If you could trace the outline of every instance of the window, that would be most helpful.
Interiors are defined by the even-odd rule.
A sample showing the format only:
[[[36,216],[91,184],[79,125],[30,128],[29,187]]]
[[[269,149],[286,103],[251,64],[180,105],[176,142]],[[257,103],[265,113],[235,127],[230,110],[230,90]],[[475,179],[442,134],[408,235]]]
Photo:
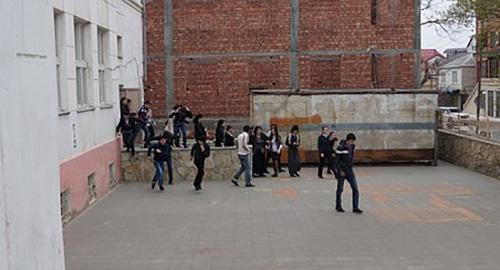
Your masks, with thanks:
[[[494,117],[494,91],[487,91],[487,115],[492,117],[493,115]]]
[[[457,83],[458,81],[458,75],[457,71],[453,71],[452,74],[452,81],[453,83]]]
[[[105,104],[107,100],[107,71],[109,50],[107,49],[109,48],[107,40],[108,40],[108,31],[102,28],[98,28],[98,70],[99,92],[99,100],[100,104]]]
[[[60,112],[64,112],[68,110],[68,97],[67,92],[63,90],[63,78],[64,78],[62,66],[64,62],[63,60],[64,40],[64,14],[57,11],[54,14],[54,36],[55,40],[56,70],[56,83],[58,103],[58,107]]]
[[[66,190],[60,193],[60,205],[61,217],[63,224],[66,224],[71,218],[70,200],[69,198],[70,194],[69,193],[69,189],[66,189]]]
[[[95,202],[97,198],[97,190],[95,178],[95,173],[93,173],[89,175],[87,179],[88,195],[88,203],[89,205]]]
[[[495,93],[496,99],[496,112],[495,117],[500,118],[500,91],[496,91]]]
[[[75,19],[74,29],[75,41],[75,53],[76,75],[77,97],[77,103],[79,107],[88,106],[89,104],[89,72],[90,68],[89,61],[89,50],[87,34],[86,34],[89,24]]]
[[[440,72],[440,76],[439,74],[440,80],[442,85],[445,85],[446,83],[446,72]]]
[[[123,41],[121,36],[117,36],[117,55],[118,59],[123,59]]]

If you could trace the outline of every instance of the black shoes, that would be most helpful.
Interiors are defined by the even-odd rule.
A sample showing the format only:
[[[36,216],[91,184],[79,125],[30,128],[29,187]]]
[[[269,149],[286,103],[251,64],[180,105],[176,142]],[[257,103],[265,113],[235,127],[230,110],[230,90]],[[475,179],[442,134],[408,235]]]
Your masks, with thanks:
[[[255,185],[254,185],[250,183],[251,184],[246,184],[245,187],[255,187]]]
[[[338,212],[344,213],[346,211],[341,207],[337,207],[334,209]]]
[[[363,212],[361,209],[357,208],[355,208],[354,210],[353,208],[353,213],[360,214],[364,213]]]
[[[278,173],[277,175],[276,173],[271,176],[273,177],[278,177]]]
[[[151,185],[151,189],[153,189],[154,191],[155,186],[155,182],[153,181]]]
[[[202,190],[202,187],[200,186],[195,186],[195,190],[197,191]]]
[[[323,179],[324,179],[324,177],[320,175],[318,175],[318,178]]]
[[[159,187],[160,191],[164,191],[164,189],[163,185],[160,185]]]
[[[281,169],[280,168],[279,172],[285,172],[285,170]]]
[[[236,179],[232,179],[231,182],[237,187],[239,187],[239,184],[237,180]]]

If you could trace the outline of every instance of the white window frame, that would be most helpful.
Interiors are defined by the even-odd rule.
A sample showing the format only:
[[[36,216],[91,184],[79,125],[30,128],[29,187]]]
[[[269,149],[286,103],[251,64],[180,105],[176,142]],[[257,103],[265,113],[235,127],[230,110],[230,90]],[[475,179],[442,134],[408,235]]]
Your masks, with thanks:
[[[75,18],[74,23],[75,49],[76,82],[77,101],[77,105],[79,110],[90,108],[90,97],[90,83],[89,79],[91,74],[90,57],[90,46],[89,42],[90,38],[87,32],[90,27],[90,23],[84,21],[79,19]]]
[[[106,29],[99,27],[97,29],[97,41],[98,63],[98,74],[99,96],[99,103],[102,105],[108,105],[108,94],[109,84],[108,80],[109,76],[109,31]]]
[[[68,96],[68,92],[64,90],[65,86],[64,80],[65,76],[64,62],[65,56],[64,50],[65,44],[65,26],[64,13],[58,10],[54,10],[54,32],[55,52],[56,64],[55,68],[56,74],[56,84],[58,103],[59,114],[64,114],[69,111]]]
[[[458,71],[452,71],[452,83],[458,83]]]

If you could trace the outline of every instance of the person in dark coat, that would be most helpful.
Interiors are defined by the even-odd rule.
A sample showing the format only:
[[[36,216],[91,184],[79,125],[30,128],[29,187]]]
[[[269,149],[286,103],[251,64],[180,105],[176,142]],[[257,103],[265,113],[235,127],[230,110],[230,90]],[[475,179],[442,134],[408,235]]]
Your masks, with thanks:
[[[281,136],[280,136],[276,125],[272,125],[271,128],[271,132],[268,138],[269,142],[270,142],[269,151],[271,156],[274,173],[271,177],[278,177],[278,173],[280,172],[280,161],[281,151],[283,146],[282,145]]]
[[[210,148],[208,144],[206,144],[206,138],[201,136],[193,146],[191,150],[191,160],[193,160],[195,165],[197,169],[197,173],[193,184],[196,191],[200,190],[202,189],[201,184],[203,180],[205,160],[210,156]]]
[[[130,114],[130,107],[131,99],[124,97],[123,96],[120,100],[120,111],[121,117],[123,117]]]
[[[215,132],[215,147],[222,147],[224,142],[224,137],[225,133],[223,123],[224,125],[224,120],[220,119],[217,124]]]
[[[327,174],[331,174],[336,172],[334,168],[335,150],[335,144],[338,139],[335,131],[331,131],[328,137],[329,139],[329,144],[331,151],[331,162],[329,165],[327,172]],[[335,178],[337,178],[337,175],[335,175]]]
[[[297,177],[301,176],[297,173],[300,171],[301,167],[301,163],[298,149],[299,149],[301,141],[299,131],[298,125],[294,125],[291,130],[286,140],[286,144],[288,147],[288,167],[289,173],[291,177]]]
[[[174,129],[175,145],[180,148],[180,140],[181,134],[183,141],[183,147],[187,149],[187,133],[186,126],[189,122],[188,119],[192,117],[192,113],[188,107],[183,106],[179,104],[176,104],[171,112],[168,117],[173,119]]]
[[[226,129],[226,131],[224,135],[224,146],[226,147],[230,147],[235,146],[235,139],[233,134],[234,130],[232,126],[228,125]]]
[[[135,113],[130,114],[126,114],[120,119],[119,123],[116,128],[116,133],[121,133],[123,142],[127,152],[131,152],[132,155],[135,155],[135,147],[134,142],[137,135],[140,129],[137,118]]]
[[[153,138],[154,136],[154,129],[152,115],[151,106],[151,102],[147,100],[146,99],[143,106],[141,106],[138,112],[139,126],[142,131],[143,129],[144,135],[144,148],[148,148],[148,142],[152,136]]]
[[[168,170],[169,180],[169,184],[173,182],[172,159],[171,155],[172,147],[172,143],[171,138],[164,136],[160,138],[158,143],[149,146],[148,151],[148,156],[150,156],[152,151],[154,151],[154,165],[156,169],[156,172],[151,185],[152,189],[154,189],[156,183],[158,183],[160,191],[164,190],[163,182],[164,168],[164,164],[166,161]]]
[[[200,120],[202,117],[203,119],[203,115],[199,114],[201,115],[196,115],[193,120],[194,126],[194,136],[196,141],[198,141],[202,138],[205,138],[206,140],[207,135],[206,128]]]
[[[355,134],[349,133],[346,137],[346,139],[341,141],[338,146],[336,151],[335,162],[335,168],[338,172],[335,209],[339,212],[345,212],[342,206],[341,199],[344,183],[346,179],[349,183],[352,190],[352,194],[353,212],[360,214],[364,212],[359,208],[359,191],[356,178],[353,170],[353,166],[355,147],[354,143],[356,139]]]
[[[330,130],[327,126],[323,126],[321,135],[319,136],[317,141],[317,145],[319,156],[318,177],[323,180],[323,169],[325,162],[326,161],[328,169],[330,169],[330,164],[332,164],[332,150],[330,145],[329,134]]]
[[[254,177],[264,177],[266,172],[265,152],[266,152],[268,146],[266,144],[266,136],[264,135],[260,126],[256,126],[254,129],[254,132],[250,140],[253,147],[253,173]]]

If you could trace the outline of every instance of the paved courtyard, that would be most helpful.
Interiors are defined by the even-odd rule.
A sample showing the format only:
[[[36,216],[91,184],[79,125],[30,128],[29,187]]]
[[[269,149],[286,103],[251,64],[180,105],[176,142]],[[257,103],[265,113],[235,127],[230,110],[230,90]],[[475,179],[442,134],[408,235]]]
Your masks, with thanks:
[[[194,193],[190,182],[179,182],[162,193],[150,191],[148,183],[124,184],[64,228],[67,270],[101,269],[118,270],[179,270],[190,269],[217,270],[232,269],[236,270],[257,269],[267,270],[344,269],[396,270],[439,269],[500,269],[500,181],[440,161],[439,167],[412,166],[388,167],[359,167],[356,171],[361,192],[361,206],[366,212],[362,216],[351,213],[350,189],[347,184],[344,202],[345,213],[333,212],[333,200],[334,180],[317,180],[315,168],[304,168],[301,179],[282,177],[278,179],[264,178],[255,179],[256,188],[236,188],[228,182],[206,182],[202,193]]]

